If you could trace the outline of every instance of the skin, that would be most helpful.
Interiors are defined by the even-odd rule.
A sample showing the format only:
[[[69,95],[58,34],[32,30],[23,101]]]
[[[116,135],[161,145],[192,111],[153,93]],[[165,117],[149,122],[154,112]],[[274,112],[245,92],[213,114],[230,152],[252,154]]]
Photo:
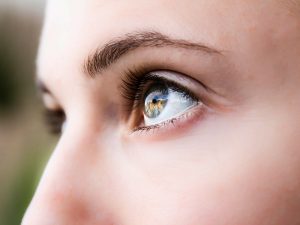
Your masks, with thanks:
[[[236,0],[191,0],[187,1],[147,0],[106,1],[98,0],[78,1],[67,1],[49,0],[38,60],[38,75],[52,93],[50,98],[65,111],[67,118],[65,130],[50,159],[35,195],[21,224],[39,225],[44,224],[155,225],[295,225],[300,224],[300,74],[300,18],[295,6],[282,1]],[[148,62],[158,62],[179,73],[185,73],[197,80],[201,80],[221,96],[214,104],[221,107],[211,106],[213,112],[192,121],[183,122],[177,129],[168,128],[153,132],[143,132],[129,136],[129,127],[121,108],[122,99],[118,87],[121,74],[130,67]],[[204,43],[223,52],[221,57],[174,48],[143,48],[130,52],[108,68],[99,77],[92,79],[83,72],[82,65],[87,56],[96,48],[115,38],[134,31],[151,29],[161,32],[173,38]]]

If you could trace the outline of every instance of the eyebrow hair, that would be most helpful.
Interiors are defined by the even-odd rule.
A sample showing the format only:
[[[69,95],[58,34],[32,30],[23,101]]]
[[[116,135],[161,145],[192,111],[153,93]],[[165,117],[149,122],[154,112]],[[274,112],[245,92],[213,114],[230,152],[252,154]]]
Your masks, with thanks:
[[[221,54],[221,52],[217,50],[200,43],[196,43],[190,42],[186,40],[180,39],[173,39],[161,33],[154,31],[145,31],[143,32],[137,32],[125,34],[123,37],[117,38],[108,42],[102,47],[96,49],[93,54],[89,55],[84,62],[83,69],[85,73],[93,77],[100,73],[114,63],[124,55],[138,48],[145,47],[166,47],[171,46],[177,48],[182,48],[201,51],[207,53],[214,53]]]

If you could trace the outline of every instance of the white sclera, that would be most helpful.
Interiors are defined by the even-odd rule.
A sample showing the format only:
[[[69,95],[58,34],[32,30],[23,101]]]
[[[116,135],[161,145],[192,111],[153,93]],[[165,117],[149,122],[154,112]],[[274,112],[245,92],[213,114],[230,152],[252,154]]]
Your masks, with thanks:
[[[181,115],[198,104],[198,102],[193,99],[194,98],[188,96],[184,93],[182,93],[178,91],[173,90],[169,88],[168,91],[168,99],[167,103],[162,111],[158,116],[154,118],[151,118],[147,117],[144,113],[144,125],[147,126],[156,125],[180,116]]]

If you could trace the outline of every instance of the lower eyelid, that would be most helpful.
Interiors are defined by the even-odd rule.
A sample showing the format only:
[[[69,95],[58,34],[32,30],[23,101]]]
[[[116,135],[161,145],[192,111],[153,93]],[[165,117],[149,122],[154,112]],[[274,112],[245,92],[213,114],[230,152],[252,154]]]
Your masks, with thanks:
[[[137,136],[139,140],[143,139],[150,140],[162,140],[167,137],[179,135],[185,132],[193,126],[205,119],[211,111],[203,104],[198,104],[198,105],[187,111],[181,115],[156,125],[138,127],[133,129],[129,136],[135,140]]]

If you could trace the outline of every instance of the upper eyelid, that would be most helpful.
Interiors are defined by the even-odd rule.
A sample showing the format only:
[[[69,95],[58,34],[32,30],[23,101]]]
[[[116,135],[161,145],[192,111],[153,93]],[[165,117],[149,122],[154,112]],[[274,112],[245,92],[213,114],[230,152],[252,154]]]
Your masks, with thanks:
[[[52,96],[48,93],[44,93],[42,96],[42,99],[44,104],[47,109],[53,111],[57,111],[62,110],[62,109],[58,101]]]
[[[163,82],[170,88],[176,91],[179,91],[184,92],[191,96],[193,99],[197,99],[198,101],[198,97],[192,91],[188,90],[188,87],[186,87],[178,82],[176,82],[167,78],[159,76],[154,76],[156,75],[149,77],[148,82],[153,82],[152,85],[154,84],[158,84],[158,82]],[[147,90],[146,86],[143,93],[140,94],[145,95],[148,89]],[[134,99],[137,100],[143,100],[141,99]],[[151,86],[151,83],[148,85]]]
[[[194,96],[197,99],[203,102],[204,104],[213,109],[224,112],[232,111],[235,106],[235,104],[230,100],[226,97],[220,94],[209,87],[199,80],[195,79],[195,78],[184,73],[169,70],[165,70],[161,71],[157,70],[156,71],[152,71],[148,73],[156,73],[160,72],[167,73],[171,73],[167,76],[163,76],[164,78],[165,79],[175,83],[178,86],[184,90],[189,94]],[[176,77],[176,79],[168,79],[171,77],[170,74]]]
[[[55,102],[57,106],[56,109],[55,109],[51,111],[55,111],[59,110],[63,111],[63,108],[60,102],[54,93],[50,89],[42,80],[38,79],[36,81],[36,87],[43,101],[45,107],[47,108],[47,106],[44,101],[44,97],[47,96],[48,96]],[[49,110],[51,110],[50,108]]]
[[[184,73],[181,73],[169,70],[164,70],[164,72],[168,72],[177,74],[178,76],[177,75],[178,80],[181,80],[187,81],[190,80],[190,81],[198,84],[202,87],[207,91],[211,93],[219,95],[218,94],[217,92],[216,92],[201,81],[196,79],[195,78]],[[178,82],[167,78],[163,78],[169,81],[174,82],[178,84],[181,86],[188,88],[184,85],[180,85],[180,83],[179,81]]]
[[[127,73],[126,73],[124,78],[122,78],[122,82],[120,90],[121,90],[121,95],[125,98],[126,102],[125,106],[129,116],[131,111],[140,106],[141,106],[141,102],[146,90],[147,86],[149,82],[161,81],[166,82],[172,86],[178,87],[178,89],[183,91],[192,97],[197,100],[202,100],[202,95],[200,95],[201,91],[194,91],[186,84],[189,82],[198,84],[197,87],[201,86],[205,91],[206,89],[205,85],[189,77],[184,74],[180,74],[174,71],[166,70],[161,71],[161,70],[152,71],[148,72],[147,68],[142,68],[138,69],[136,68],[133,70],[131,70]],[[168,75],[163,75],[160,73],[168,73]],[[172,73],[173,75],[174,79],[170,78]],[[192,85],[196,87],[196,84]]]
[[[197,98],[195,94],[191,91],[190,92],[189,88],[184,85],[180,84],[180,82],[175,81],[162,76],[153,76],[153,79],[157,79],[162,81],[166,83],[168,87],[169,86],[171,87],[169,88],[174,88],[174,90],[178,91],[179,88],[180,90],[185,92],[190,95],[192,96],[190,97]],[[203,87],[205,87],[204,85]]]
[[[181,89],[182,89],[188,93],[195,96],[197,94],[194,94],[191,86],[195,86],[195,84],[199,85],[198,88],[200,87],[206,90],[206,91],[210,91],[210,88],[209,88],[202,82],[193,78],[194,77],[189,76],[185,74],[169,70],[165,70],[161,71],[157,70],[158,71],[153,71],[149,72],[153,77],[155,79],[159,79],[164,81],[171,85],[172,85]]]
[[[178,84],[184,88],[188,88],[186,89],[192,88],[189,86],[194,86],[194,89],[192,89],[192,93],[196,93],[195,89],[196,89],[195,85],[193,85],[198,83],[197,88],[202,88],[205,90],[200,92],[209,98],[206,100],[210,100],[212,101],[207,101],[212,103],[214,102],[215,104],[206,104],[213,106],[213,105],[217,106],[218,105],[219,106],[215,108],[219,108],[222,111],[230,111],[235,107],[235,103],[230,99],[226,96],[218,92],[211,88],[203,82],[185,73],[178,72],[169,70],[164,70],[164,72],[170,72],[178,75],[178,80],[189,81],[191,81],[191,85],[185,85],[181,83],[176,81],[177,83]],[[202,75],[198,75],[199,78]]]

